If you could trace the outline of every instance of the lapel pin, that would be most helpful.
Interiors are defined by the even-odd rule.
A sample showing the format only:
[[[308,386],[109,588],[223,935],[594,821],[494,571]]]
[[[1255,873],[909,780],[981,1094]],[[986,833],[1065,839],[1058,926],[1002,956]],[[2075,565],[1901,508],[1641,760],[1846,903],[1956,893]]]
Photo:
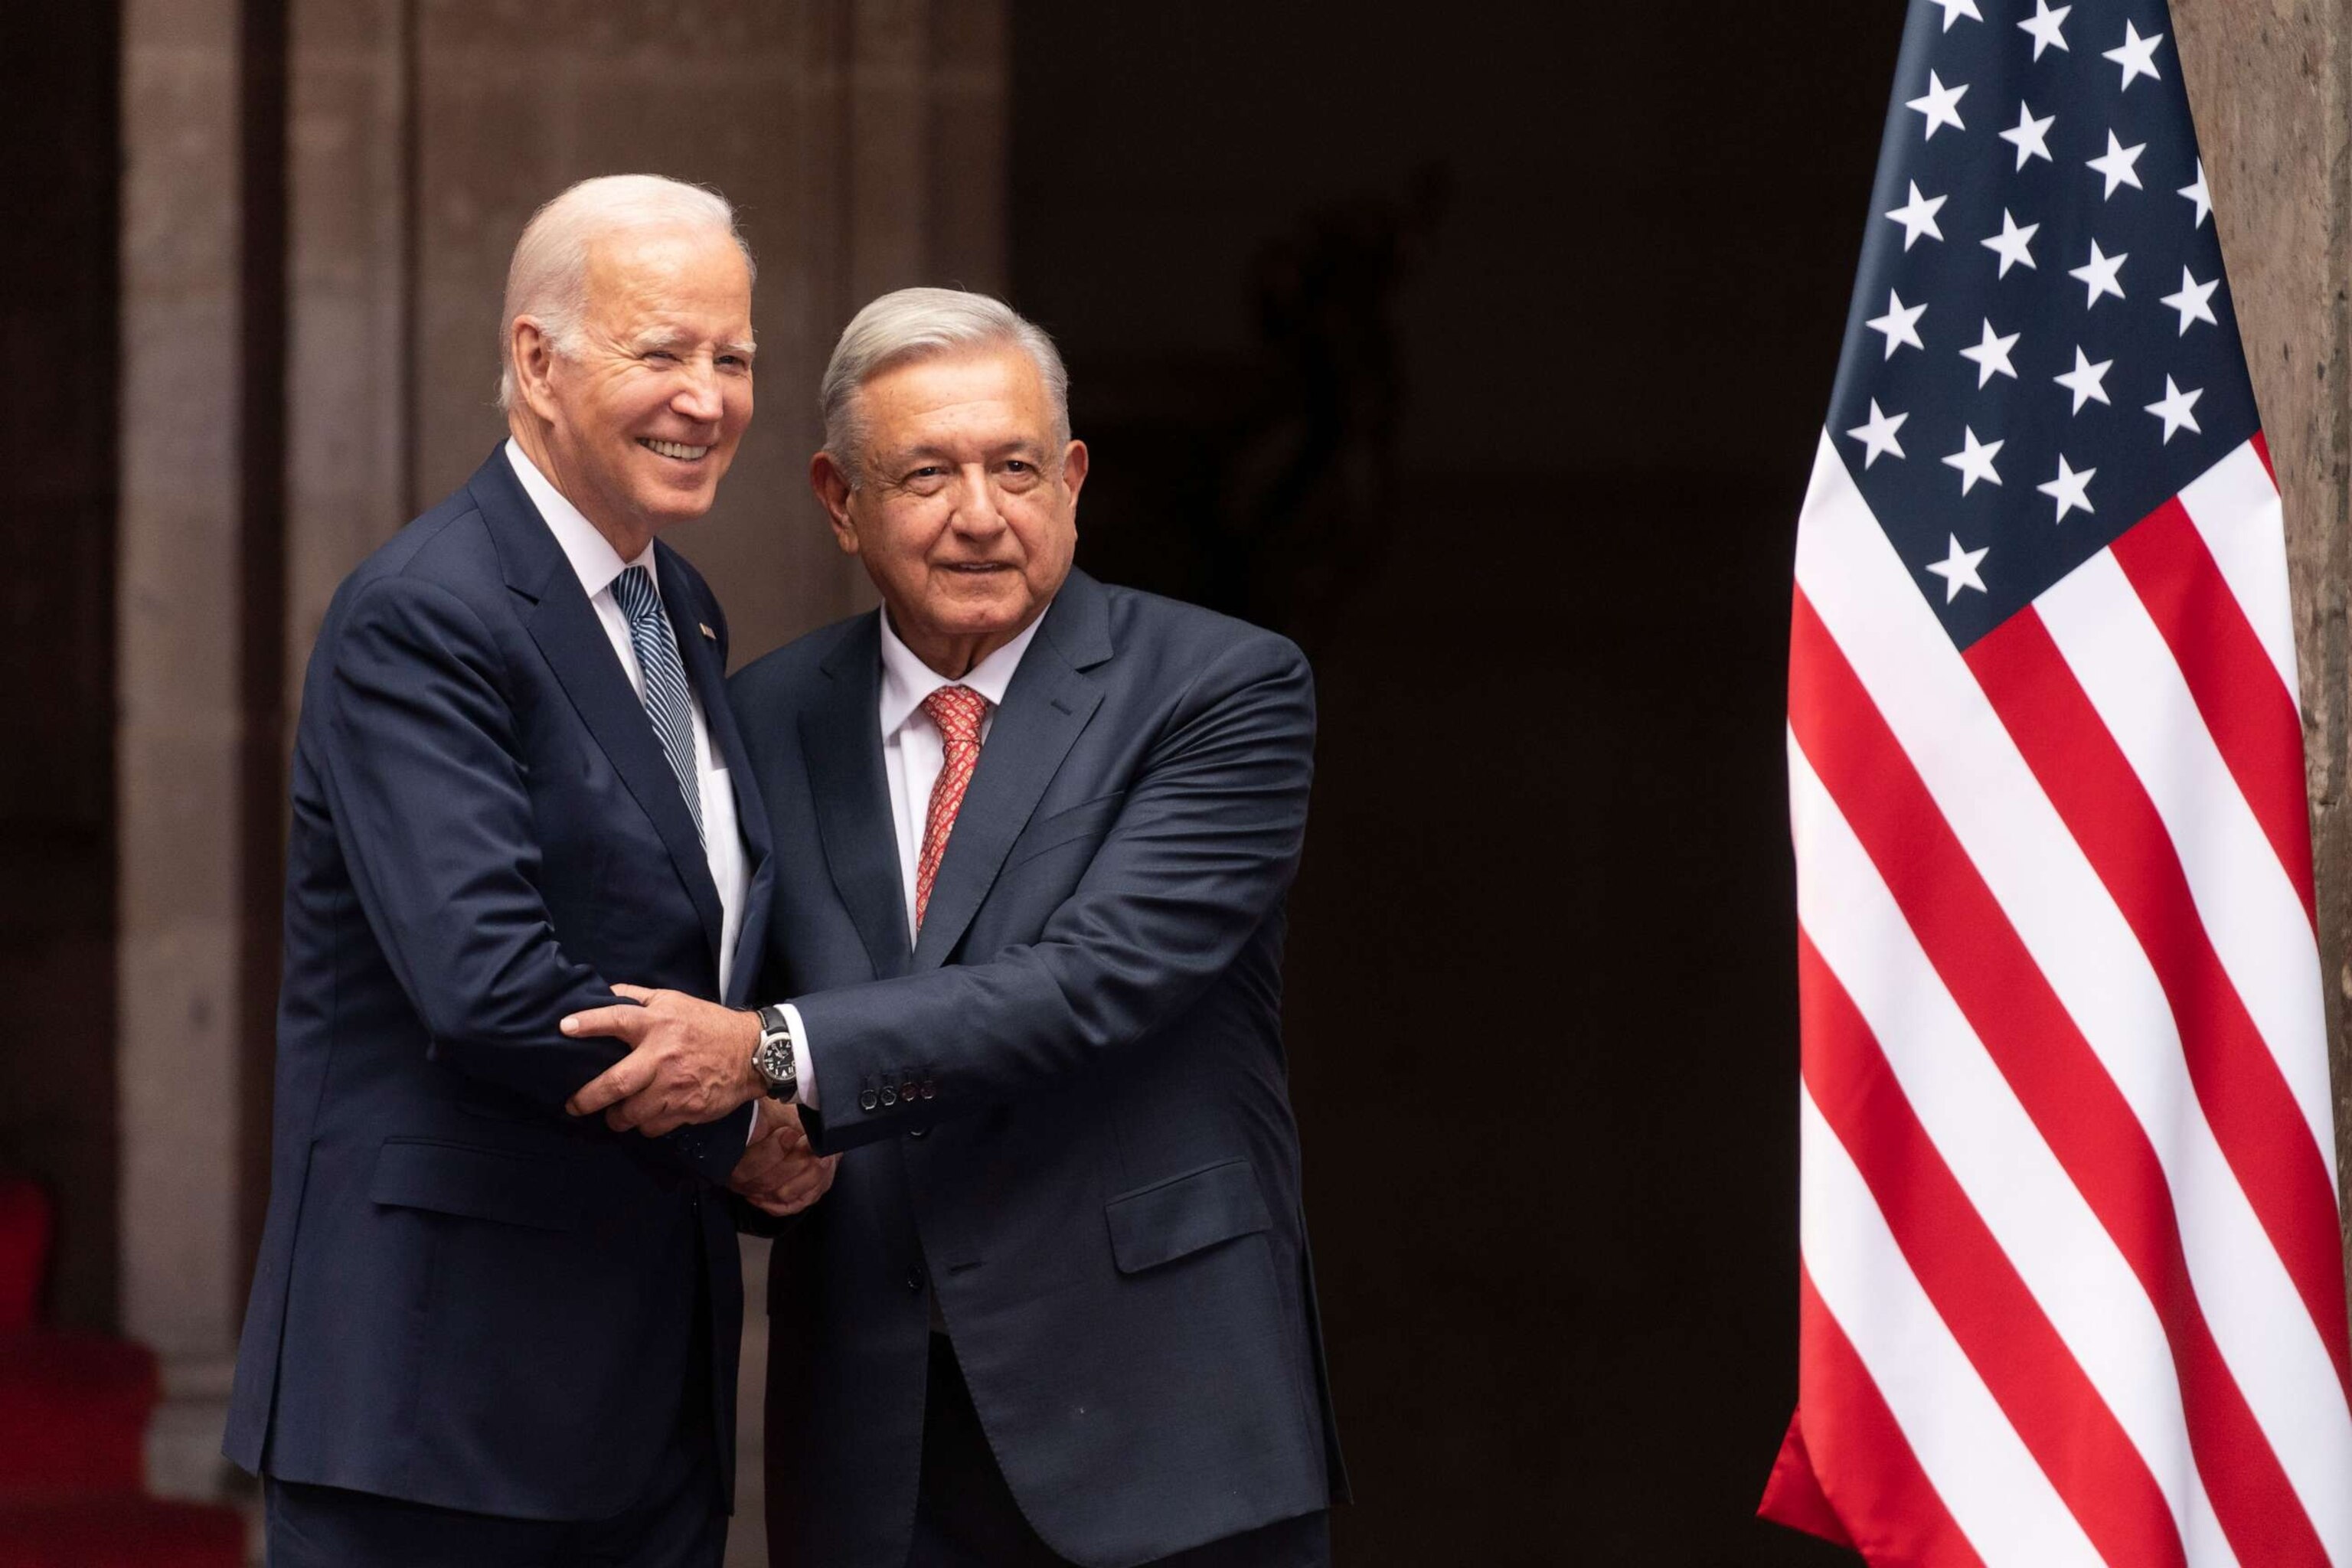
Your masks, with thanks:
[[[717,638],[714,630],[706,623],[698,623],[698,629],[705,637],[715,642]]]

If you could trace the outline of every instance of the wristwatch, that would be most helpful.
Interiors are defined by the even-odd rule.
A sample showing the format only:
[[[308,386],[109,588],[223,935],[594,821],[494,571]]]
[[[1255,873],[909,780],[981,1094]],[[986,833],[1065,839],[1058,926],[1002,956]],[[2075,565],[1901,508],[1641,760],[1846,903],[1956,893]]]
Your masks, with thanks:
[[[752,1055],[753,1066],[766,1082],[768,1095],[779,1100],[793,1101],[797,1096],[797,1066],[793,1035],[788,1016],[781,1006],[768,1005],[755,1010],[761,1027],[760,1040]]]

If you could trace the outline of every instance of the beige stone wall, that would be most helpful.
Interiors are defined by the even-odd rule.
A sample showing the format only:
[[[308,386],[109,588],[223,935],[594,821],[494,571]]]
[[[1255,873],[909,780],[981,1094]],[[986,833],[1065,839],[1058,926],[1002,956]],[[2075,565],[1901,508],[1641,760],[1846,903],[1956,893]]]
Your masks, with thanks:
[[[117,646],[121,1314],[124,1330],[160,1352],[164,1398],[150,1438],[150,1479],[160,1491],[205,1494],[219,1483],[219,1422],[245,1293],[238,1229],[239,898],[238,373],[240,341],[236,4],[232,0],[129,0],[123,14],[122,374]]]
[[[2352,587],[2352,532],[2347,532],[2347,477],[2352,477],[2352,363],[2347,363],[2352,224],[2352,16],[2335,0],[2173,0],[2174,19],[2246,352],[2284,500],[2316,862],[2320,945],[2326,975],[2340,1171],[2352,1171],[2352,1064],[2345,1027],[2352,1002],[2352,728],[2347,722],[2347,587]]]

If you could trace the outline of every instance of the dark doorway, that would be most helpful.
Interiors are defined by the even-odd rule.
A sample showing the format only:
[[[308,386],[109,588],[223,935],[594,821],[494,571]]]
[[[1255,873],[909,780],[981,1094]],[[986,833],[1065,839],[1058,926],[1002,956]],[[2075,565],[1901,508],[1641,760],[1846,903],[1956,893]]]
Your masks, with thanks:
[[[114,837],[114,551],[118,380],[119,13],[113,3],[0,9],[0,187],[9,194],[0,234],[0,349],[10,370],[0,384],[0,689],[12,693],[9,742],[0,748],[0,990],[12,1012],[0,1054],[0,1172],[37,1176],[61,1204],[49,1309],[61,1323],[110,1327],[115,1303]]]
[[[1317,805],[1293,914],[1287,1029],[1342,1432],[1360,1500],[1335,1526],[1342,1563],[1802,1564],[1853,1560],[1751,1517],[1795,1391],[1796,1039],[1782,709],[1790,546],[1845,313],[1900,27],[1902,7],[1204,5],[1107,9],[1072,0],[1016,0],[1012,230],[1018,302],[1056,333],[1072,365],[1075,426],[1094,447],[1079,560],[1099,575],[1209,603],[1291,632],[1316,659],[1322,712]]]

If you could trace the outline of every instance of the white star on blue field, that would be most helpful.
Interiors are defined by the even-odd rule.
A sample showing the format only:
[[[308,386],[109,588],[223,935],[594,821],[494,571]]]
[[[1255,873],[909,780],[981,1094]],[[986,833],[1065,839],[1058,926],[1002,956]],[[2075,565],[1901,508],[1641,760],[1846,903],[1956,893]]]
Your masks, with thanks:
[[[1827,428],[1865,499],[1955,642],[1965,648],[2142,519],[2255,433],[2258,422],[2168,17],[2147,0],[1936,0],[1914,9],[1893,91],[1862,263]]]

